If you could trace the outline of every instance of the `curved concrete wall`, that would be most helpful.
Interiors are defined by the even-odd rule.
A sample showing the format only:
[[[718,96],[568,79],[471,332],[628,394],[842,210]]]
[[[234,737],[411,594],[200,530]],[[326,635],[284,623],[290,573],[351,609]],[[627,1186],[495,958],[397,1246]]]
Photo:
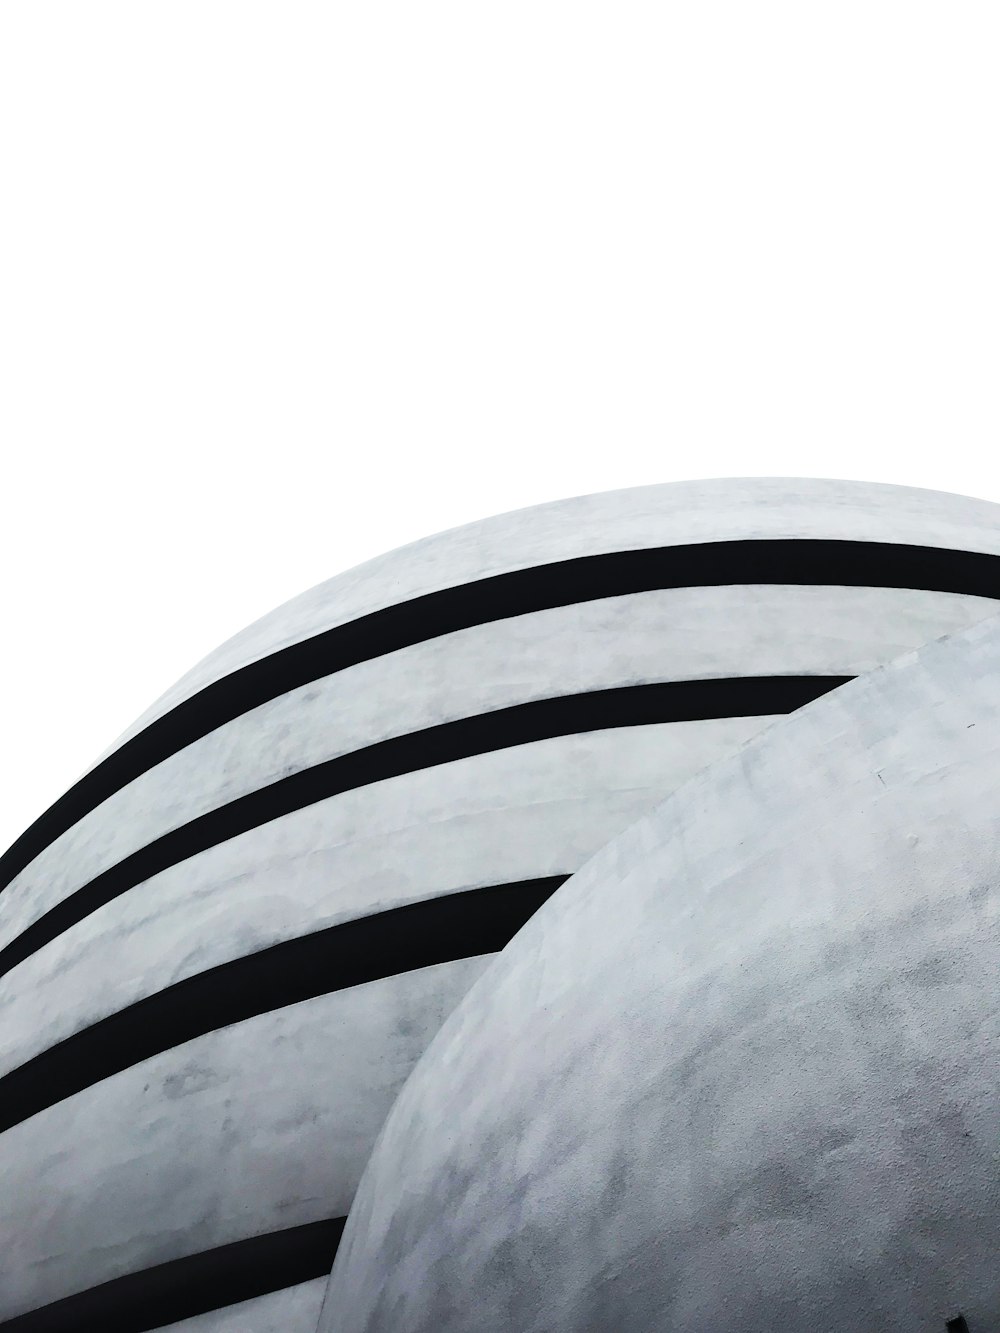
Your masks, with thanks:
[[[313,1333],[318,1319],[327,1284],[326,1278],[320,1278],[221,1309],[163,1326],[163,1333],[284,1333],[300,1329]]]
[[[722,1329],[745,1333],[886,1329],[906,1333],[939,1333],[962,1312],[972,1333],[1000,1326],[997,1170],[1000,919],[996,886],[1000,847],[1000,622],[996,617],[813,702],[698,777],[603,849],[546,904],[481,976],[424,1054],[390,1114],[361,1183],[339,1250],[320,1327],[322,1331]]]
[[[345,1214],[372,1143],[402,1081],[450,1009],[533,909],[596,850],[706,765],[737,748],[783,711],[907,649],[996,612],[1000,508],[958,497],[845,483],[713,482],[612,493],[501,517],[406,548],[305,594],[224,646],[143,717],[79,790],[9,855],[0,922],[0,1320],[212,1250]]]
[[[41,852],[5,889],[0,948],[73,892],[166,832],[292,774],[390,738],[531,701],[662,681],[780,675],[856,675],[936,635],[991,614],[996,608],[990,599],[921,590],[740,585],[660,590],[556,608],[470,628],[365,662],[288,692],[217,728],[116,792]]]
[[[994,503],[916,488],[834,480],[751,478],[690,481],[592,494],[491,517],[406,545],[314,587],[241,631],[186,674],[121,737],[121,741],[210,682],[276,650],[387,605],[506,572],[607,551],[643,550],[655,546],[767,538],[891,541],[997,554],[1000,550]]]

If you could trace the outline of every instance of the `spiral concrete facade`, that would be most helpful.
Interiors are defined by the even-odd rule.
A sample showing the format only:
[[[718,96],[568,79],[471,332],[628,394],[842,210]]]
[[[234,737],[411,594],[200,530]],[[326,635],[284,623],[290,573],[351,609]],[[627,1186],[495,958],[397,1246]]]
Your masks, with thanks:
[[[0,926],[0,1328],[167,1328],[313,1330],[337,1238],[375,1139],[406,1078],[448,1015],[532,913],[599,849],[706,767],[732,753],[776,719],[910,649],[996,614],[1000,585],[1000,507],[955,496],[835,482],[737,481],[660,486],[566,501],[472,525],[395,552],[306,593],[224,645],[165,696],[3,857]]]
[[[483,974],[433,1041],[396,1102],[364,1175],[335,1266],[321,1333],[379,1330],[723,1329],[746,1333],[887,1329],[904,1333],[1000,1327],[1000,1089],[998,1083],[1000,924],[1000,619],[991,619],[817,700],[709,769],[602,850],[548,902]]]

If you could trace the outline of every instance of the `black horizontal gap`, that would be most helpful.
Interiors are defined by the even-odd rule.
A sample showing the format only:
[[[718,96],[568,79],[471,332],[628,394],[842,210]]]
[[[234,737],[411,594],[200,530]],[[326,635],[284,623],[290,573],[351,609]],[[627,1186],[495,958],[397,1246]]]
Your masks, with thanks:
[[[0,976],[112,899],[169,867],[254,828],[329,797],[382,780],[499,749],[566,735],[645,724],[788,713],[844,682],[848,677],[807,675],[709,679],[659,683],[588,692],[528,702],[461,719],[379,742],[288,776],[207,813],[159,837],[100,874],[37,919],[0,952]]]
[[[524,614],[610,597],[677,587],[767,584],[857,586],[916,589],[1000,598],[1000,556],[942,548],[858,541],[806,539],[764,539],[716,542],[597,554],[505,573],[425,595],[376,611],[270,654],[211,683],[146,726],[88,772],[28,828],[0,858],[0,889],[75,822],[138,776],[229,721],[282,694],[353,665],[466,628]]]
[[[182,980],[76,1033],[0,1078],[0,1131],[136,1063],[206,1033],[285,1006],[406,971],[501,950],[528,919],[567,877],[560,875],[463,891],[381,912],[280,943]]]
[[[340,1217],[256,1236],[128,1274],[0,1323],[3,1333],[129,1333],[142,1333],[328,1275],[347,1219]]]

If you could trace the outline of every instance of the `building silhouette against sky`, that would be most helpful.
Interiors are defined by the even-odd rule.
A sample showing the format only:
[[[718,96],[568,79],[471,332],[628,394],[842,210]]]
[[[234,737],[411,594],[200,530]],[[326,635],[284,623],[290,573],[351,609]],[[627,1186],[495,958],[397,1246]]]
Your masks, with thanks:
[[[395,551],[310,590],[230,640],[175,685],[1,859],[0,934],[0,1329],[324,1333],[370,1330],[940,1330],[962,1318],[973,1333],[1000,1325],[996,1158],[997,862],[1000,846],[1000,506],[951,495],[845,482],[738,480],[665,485],[584,497],[490,519]]]

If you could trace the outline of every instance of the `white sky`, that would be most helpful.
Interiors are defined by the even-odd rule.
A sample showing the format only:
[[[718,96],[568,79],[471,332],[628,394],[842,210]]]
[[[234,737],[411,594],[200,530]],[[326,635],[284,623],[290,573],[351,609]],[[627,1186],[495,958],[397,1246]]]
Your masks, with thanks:
[[[0,404],[3,752],[0,845],[6,846],[161,691],[222,639],[298,591],[380,551],[447,526],[564,495],[668,479],[739,474],[847,476],[936,487],[999,499],[1000,9],[995,3],[838,3],[423,0],[419,3],[184,0],[5,0],[0,9]]]

